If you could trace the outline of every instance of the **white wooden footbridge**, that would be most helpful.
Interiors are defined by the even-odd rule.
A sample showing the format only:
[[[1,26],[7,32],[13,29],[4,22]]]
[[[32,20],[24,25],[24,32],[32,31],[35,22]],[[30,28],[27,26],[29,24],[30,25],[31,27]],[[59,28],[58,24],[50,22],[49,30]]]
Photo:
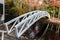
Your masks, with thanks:
[[[5,23],[4,23],[6,30],[0,30],[0,31],[2,34],[2,39],[0,40],[4,40],[4,33],[8,33],[6,34],[11,35],[11,32],[12,34],[14,30],[17,38],[18,38],[22,36],[22,34],[26,32],[26,30],[27,30],[37,21],[43,17],[47,17],[50,18],[50,14],[48,12],[44,11],[36,10],[37,11],[32,11],[24,14],[13,19]],[[9,28],[10,23],[11,25]]]

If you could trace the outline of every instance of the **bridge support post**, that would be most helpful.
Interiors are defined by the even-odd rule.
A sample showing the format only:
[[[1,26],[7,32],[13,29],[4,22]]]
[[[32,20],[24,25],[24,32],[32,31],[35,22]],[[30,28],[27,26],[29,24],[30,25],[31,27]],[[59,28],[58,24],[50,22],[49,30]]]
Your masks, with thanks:
[[[4,40],[4,32],[2,32],[2,36],[1,40]]]

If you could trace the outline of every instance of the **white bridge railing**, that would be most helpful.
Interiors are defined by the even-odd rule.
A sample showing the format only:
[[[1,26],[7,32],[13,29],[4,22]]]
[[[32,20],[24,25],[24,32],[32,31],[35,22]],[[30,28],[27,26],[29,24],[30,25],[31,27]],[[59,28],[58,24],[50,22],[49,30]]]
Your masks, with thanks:
[[[34,14],[34,12],[37,12],[35,11],[31,11],[33,12],[29,12],[22,15],[11,20],[3,24],[7,25],[6,26],[6,27],[8,34],[12,32],[14,29],[13,28],[15,27],[16,23],[18,23],[22,21],[28,17]],[[11,28],[9,28],[8,24],[9,26],[12,22],[13,24]]]
[[[18,39],[25,31],[26,33],[26,29],[27,30],[37,21],[41,18],[46,16],[46,17],[50,18],[50,15],[45,11],[37,11],[37,12],[27,18],[19,23],[15,26]],[[18,29],[21,28],[20,30]]]
[[[45,11],[39,11],[40,10],[32,11],[32,12],[28,12],[29,13],[24,14],[16,18],[13,19],[3,24],[6,25],[7,32],[8,34],[13,33],[14,29],[16,33],[16,35],[18,39],[19,37],[21,37],[22,34],[27,31],[26,30],[28,30],[37,21],[41,18],[43,17],[47,17],[50,18],[50,16],[49,13]],[[10,24],[13,26],[9,27]],[[12,24],[13,24],[13,25]]]

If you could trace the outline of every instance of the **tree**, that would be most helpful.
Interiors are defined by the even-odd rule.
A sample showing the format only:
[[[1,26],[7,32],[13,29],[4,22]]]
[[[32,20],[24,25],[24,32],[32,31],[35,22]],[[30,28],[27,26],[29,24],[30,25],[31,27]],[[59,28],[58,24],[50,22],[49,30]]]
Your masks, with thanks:
[[[18,11],[16,7],[14,5],[13,1],[9,1],[5,3],[5,12],[6,16],[5,17],[5,21],[8,21],[18,16]]]

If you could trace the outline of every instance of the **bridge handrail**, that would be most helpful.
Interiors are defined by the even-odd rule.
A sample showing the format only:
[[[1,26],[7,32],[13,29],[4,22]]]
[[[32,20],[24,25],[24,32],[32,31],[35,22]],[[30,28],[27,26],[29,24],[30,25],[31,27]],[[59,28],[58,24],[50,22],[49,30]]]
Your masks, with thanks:
[[[4,24],[7,30],[7,33],[9,34],[14,30],[16,31],[16,34],[18,38],[21,37],[22,34],[27,30],[28,30],[28,28],[30,28],[35,22],[38,21],[40,18],[47,16],[48,18],[50,18],[50,16],[49,13],[45,11],[39,11],[39,10],[36,10],[36,11],[31,11],[31,12],[29,12],[17,17],[3,24]],[[19,22],[16,24],[17,21],[21,18],[23,17],[23,18],[26,17],[26,18],[22,20],[21,22]],[[12,27],[10,28],[10,30],[8,29],[9,26],[8,25],[14,22],[14,24],[12,25]],[[21,29],[20,28],[18,33],[18,28],[19,28],[19,26],[21,26],[22,25],[22,28]],[[28,27],[24,28],[24,25],[26,25]],[[28,17],[25,16],[30,15]],[[23,30],[23,28],[25,29]],[[31,22],[31,21],[33,21]],[[27,22],[28,22],[28,23]],[[23,25],[22,24],[23,24]],[[27,24],[27,25],[26,24]]]
[[[31,11],[33,12],[29,12],[17,17],[3,24],[7,24],[8,25],[13,22],[17,19],[18,19],[29,14],[31,14],[36,11]]]
[[[32,24],[33,25],[35,22],[38,21],[39,19],[42,18],[42,17],[47,16],[48,18],[50,18],[50,15],[46,11],[42,11],[47,13],[43,13],[43,15],[38,12],[38,14],[37,13],[35,13],[19,23],[15,27],[16,28],[17,36],[19,38],[29,28],[30,28]],[[29,25],[22,31],[22,29],[21,30],[19,30],[19,32],[18,32],[18,29],[22,24],[26,23],[27,24]],[[32,22],[31,24],[27,23],[29,19],[30,20],[34,18],[34,16],[36,16],[37,15],[37,17],[36,17],[37,19]],[[43,16],[43,15],[45,15]],[[40,16],[40,17],[39,17]],[[39,17],[39,18],[38,17]],[[22,32],[21,31],[22,31]]]
[[[14,27],[18,20],[23,17],[24,18],[25,16],[29,15],[30,17],[32,15],[38,11],[37,9],[36,11],[31,11],[31,12],[29,12],[17,17],[3,24],[6,26],[6,29],[7,29],[8,35],[10,32],[16,29],[13,29],[14,26]],[[8,25],[14,22],[14,23],[10,29],[8,28],[9,26]],[[24,20],[24,19],[23,19]],[[13,30],[12,30],[13,29]]]

